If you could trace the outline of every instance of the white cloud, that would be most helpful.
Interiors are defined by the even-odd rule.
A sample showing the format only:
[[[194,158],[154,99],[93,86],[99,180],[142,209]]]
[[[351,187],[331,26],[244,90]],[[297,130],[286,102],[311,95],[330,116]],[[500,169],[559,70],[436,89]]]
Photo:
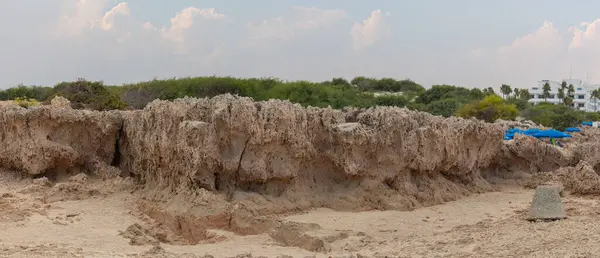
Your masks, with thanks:
[[[229,50],[225,40],[223,26],[228,24],[229,18],[214,8],[187,7],[172,13],[168,19],[147,21],[135,16],[136,10],[140,6],[127,1],[109,0],[63,0],[65,6],[53,6],[55,10],[47,8],[42,19],[38,14],[30,27],[21,26],[7,35],[20,41],[9,48],[15,50],[3,54],[5,62],[0,61],[0,88],[4,88],[19,82],[38,84],[50,84],[65,80],[71,80],[81,77],[115,83],[145,80],[155,76],[162,77],[202,75],[216,73],[225,68],[223,58],[227,58]],[[18,5],[20,16],[26,15],[29,4]]]
[[[582,22],[579,27],[570,27],[569,30],[573,35],[573,37],[569,45],[569,50],[573,52],[592,52],[596,55],[600,55],[600,48],[597,47],[600,45],[600,18],[591,22]]]
[[[217,13],[214,8],[205,9],[201,9],[193,7],[188,7],[177,13],[174,17],[170,19],[170,26],[163,26],[160,31],[161,31],[163,37],[170,40],[181,43],[184,42],[185,38],[184,31],[192,27],[194,23],[195,18],[199,17],[203,19],[210,20],[221,20],[225,19],[225,14]]]
[[[103,10],[105,9],[109,2],[108,0],[76,0],[73,6],[69,6],[68,10],[59,20],[54,34],[59,37],[71,37],[76,36],[85,31],[95,27],[102,22],[103,18],[107,16],[108,12],[104,13]]]
[[[361,50],[368,47],[373,45],[377,42],[387,37],[390,32],[389,28],[385,25],[384,20],[384,15],[382,11],[378,9],[379,10],[372,11],[370,16],[365,20],[360,23],[354,23],[351,30],[350,34],[353,40],[353,46],[355,50]]]
[[[115,23],[115,17],[118,15],[128,16],[130,15],[130,11],[128,3],[124,2],[122,2],[113,7],[110,11],[106,12],[103,17],[99,22],[99,27],[103,30],[109,30],[113,28]]]
[[[88,37],[84,34],[92,33],[96,30],[114,33],[110,34],[105,34],[104,37],[112,37],[117,43],[122,43],[128,40],[136,40],[135,37],[144,32],[153,34],[155,38],[152,43],[159,47],[162,41],[170,42],[172,49],[177,53],[186,53],[190,47],[199,45],[199,42],[187,42],[188,35],[187,31],[191,30],[194,27],[202,27],[202,21],[222,21],[226,20],[226,16],[212,8],[203,9],[195,7],[187,7],[176,13],[173,17],[169,19],[169,23],[157,28],[152,23],[139,21],[134,17],[130,17],[131,13],[130,6],[127,2],[120,2],[111,7],[111,4],[115,1],[103,0],[77,0],[71,1],[72,5],[67,8],[66,15],[60,18],[55,29],[55,37],[66,39],[77,37],[81,38]],[[117,17],[124,17],[128,20],[118,20]]]
[[[293,13],[288,16],[280,16],[268,20],[264,20],[258,23],[252,23],[248,24],[248,30],[250,34],[250,44],[255,44],[261,41],[280,40],[288,40],[294,38],[299,32],[309,30],[324,28],[347,17],[346,12],[342,10],[324,10],[313,7],[294,6],[292,9]]]
[[[570,77],[570,68],[573,67],[573,77],[587,80],[586,75],[590,76],[590,81],[600,82],[600,57],[600,49],[596,46],[600,45],[600,19],[592,22],[582,22],[578,27],[572,27],[567,31],[560,31],[549,21],[544,21],[540,27],[530,34],[516,38],[511,44],[498,47],[494,49],[484,49],[480,48],[472,50],[470,55],[476,63],[477,68],[485,67],[484,73],[489,73],[490,77],[494,77],[498,80],[504,80],[508,83],[513,83],[521,87],[527,87],[540,79],[551,79],[558,80]]]
[[[553,52],[559,51],[564,48],[564,40],[560,32],[554,27],[552,23],[548,21],[544,21],[541,27],[531,34],[518,38],[513,41],[511,45],[506,46],[502,46],[497,49],[497,54],[501,56],[518,55],[528,54],[529,55],[537,54],[546,55]]]

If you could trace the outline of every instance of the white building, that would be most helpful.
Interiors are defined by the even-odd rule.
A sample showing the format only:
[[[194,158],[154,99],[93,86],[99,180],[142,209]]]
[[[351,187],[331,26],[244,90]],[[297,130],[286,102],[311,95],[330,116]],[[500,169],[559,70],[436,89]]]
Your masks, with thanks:
[[[600,85],[593,85],[584,83],[582,80],[576,79],[565,79],[567,85],[573,85],[575,91],[574,94],[572,107],[580,110],[589,112],[600,111],[600,100],[591,99],[591,92],[595,89],[600,88]],[[550,103],[557,104],[562,103],[562,100],[558,98],[558,91],[561,86],[562,81],[541,80],[537,82],[537,84],[529,89],[530,97],[529,102],[535,105],[545,101]],[[550,85],[550,96],[545,100],[543,96],[543,86],[546,82]],[[567,94],[566,88],[563,94]]]

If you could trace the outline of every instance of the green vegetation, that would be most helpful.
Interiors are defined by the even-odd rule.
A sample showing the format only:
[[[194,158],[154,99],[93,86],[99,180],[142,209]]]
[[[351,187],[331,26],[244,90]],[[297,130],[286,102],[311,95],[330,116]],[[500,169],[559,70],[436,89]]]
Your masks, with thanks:
[[[467,104],[463,106],[458,110],[457,115],[461,117],[472,117],[489,122],[493,122],[499,119],[514,120],[518,114],[518,110],[516,105],[514,104],[505,103],[504,99],[496,95],[486,96],[483,100],[477,100],[471,103]]]
[[[555,105],[543,103],[533,107],[528,101],[530,94],[527,89],[518,89],[505,84],[500,86],[500,93],[503,97],[498,96],[491,87],[482,89],[476,88],[471,89],[453,85],[435,85],[428,89],[409,79],[399,80],[388,78],[377,79],[359,76],[349,81],[343,78],[334,78],[329,81],[320,82],[298,81],[287,82],[274,78],[257,78],[243,79],[228,77],[212,77],[178,78],[148,81],[120,86],[114,85],[106,85],[100,81],[88,81],[82,78],[72,82],[61,82],[52,87],[46,86],[29,86],[21,85],[0,91],[0,100],[14,100],[20,105],[26,107],[48,102],[55,96],[59,95],[69,99],[73,108],[101,110],[126,109],[141,109],[154,99],[171,100],[188,96],[202,98],[228,93],[251,97],[256,100],[285,99],[307,106],[341,108],[347,106],[353,106],[363,108],[377,106],[395,106],[404,107],[446,117],[452,116],[473,117],[490,122],[500,119],[512,120],[519,116],[558,129],[576,125],[581,121],[600,120],[600,115],[596,112],[582,112],[567,107],[573,103],[574,86],[564,82],[559,89],[558,96],[563,104]],[[542,86],[543,98],[550,98],[550,84]],[[600,101],[600,90],[592,92],[592,99]]]
[[[14,99],[14,102],[18,105],[22,107],[27,108],[40,105],[40,102],[34,99],[30,99],[23,97],[18,97]]]

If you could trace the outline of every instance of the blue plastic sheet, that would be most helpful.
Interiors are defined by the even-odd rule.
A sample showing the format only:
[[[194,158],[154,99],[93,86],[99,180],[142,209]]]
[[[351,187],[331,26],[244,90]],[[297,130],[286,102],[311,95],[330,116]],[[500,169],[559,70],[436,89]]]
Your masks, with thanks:
[[[550,130],[544,130],[533,134],[532,136],[536,138],[568,138],[572,137],[572,136],[563,132],[558,131],[553,129],[548,129]]]
[[[581,129],[573,127],[568,127],[570,128],[567,128],[563,131],[568,132],[581,132]]]

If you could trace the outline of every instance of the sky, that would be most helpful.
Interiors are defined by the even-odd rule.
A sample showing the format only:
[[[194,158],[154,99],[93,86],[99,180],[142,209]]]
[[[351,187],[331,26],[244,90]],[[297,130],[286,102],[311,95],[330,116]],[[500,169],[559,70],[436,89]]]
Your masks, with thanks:
[[[9,88],[21,83],[28,85],[53,85],[61,81],[71,81],[80,78],[103,81],[107,84],[119,84],[163,78],[193,76],[275,77],[287,80],[323,81],[336,77],[352,78],[356,76],[383,77],[414,80],[426,87],[437,84],[449,84],[467,87],[499,87],[502,83],[525,89],[542,79],[559,80],[570,77],[583,79],[593,83],[600,83],[600,11],[600,1],[531,0],[527,1],[435,0],[373,0],[369,1],[349,0],[255,0],[251,1],[233,0],[128,0],[20,0],[0,2],[0,88]]]

